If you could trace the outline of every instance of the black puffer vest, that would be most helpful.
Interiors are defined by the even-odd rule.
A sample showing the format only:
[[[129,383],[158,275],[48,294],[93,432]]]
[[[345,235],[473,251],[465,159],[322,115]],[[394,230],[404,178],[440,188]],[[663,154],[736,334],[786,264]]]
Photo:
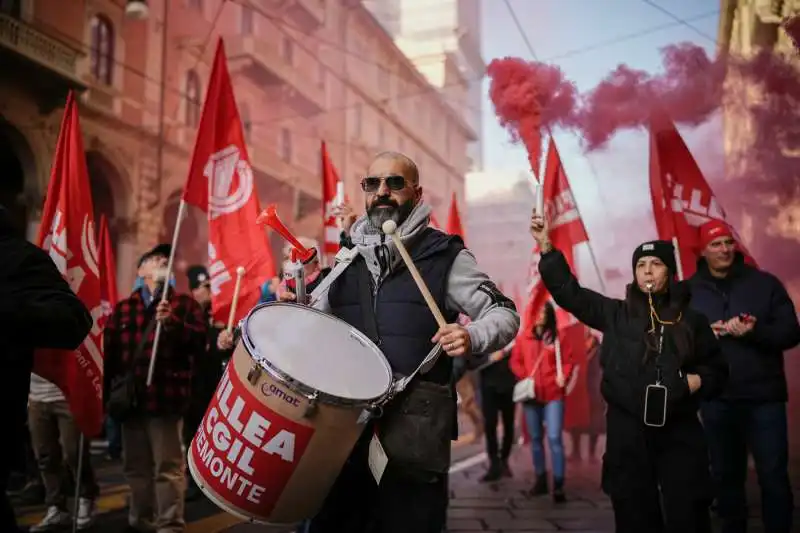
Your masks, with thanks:
[[[395,373],[407,375],[414,371],[433,347],[431,339],[439,328],[409,271],[402,265],[384,279],[377,288],[371,286],[373,312],[377,325],[378,338],[373,340],[383,352]],[[447,282],[453,261],[464,248],[463,240],[456,236],[449,236],[437,230],[426,228],[409,252],[447,322],[454,323],[459,314],[446,309]],[[364,259],[360,255],[354,262],[331,286],[328,297],[332,313],[364,333],[369,334],[360,301],[360,279],[372,279],[371,274],[359,272],[368,269]],[[451,383],[452,361],[450,357],[440,357],[433,369],[421,379],[443,384]]]

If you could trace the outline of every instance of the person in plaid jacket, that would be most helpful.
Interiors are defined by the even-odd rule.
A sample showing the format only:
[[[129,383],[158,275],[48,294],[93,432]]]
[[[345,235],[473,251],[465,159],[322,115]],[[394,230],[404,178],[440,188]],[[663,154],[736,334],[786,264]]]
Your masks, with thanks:
[[[170,245],[159,245],[143,255],[138,264],[139,275],[145,282],[127,298],[117,304],[105,327],[104,339],[106,392],[114,380],[123,376],[132,368],[141,388],[138,411],[122,421],[122,441],[124,453],[124,472],[131,489],[129,524],[132,531],[182,532],[185,526],[184,513],[185,470],[182,437],[183,417],[191,401],[194,358],[203,356],[206,344],[207,322],[201,307],[191,296],[170,291],[168,301],[160,302],[166,271]],[[155,327],[147,327],[154,319],[163,322],[152,384],[148,389],[145,384],[152,352]]]

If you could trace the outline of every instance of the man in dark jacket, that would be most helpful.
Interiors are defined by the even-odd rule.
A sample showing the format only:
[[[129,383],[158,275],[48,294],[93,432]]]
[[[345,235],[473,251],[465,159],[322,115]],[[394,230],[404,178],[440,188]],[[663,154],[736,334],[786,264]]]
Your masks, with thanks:
[[[184,436],[184,445],[188,448],[200,424],[221,377],[223,372],[223,368],[232,355],[232,349],[221,350],[218,346],[218,339],[225,326],[221,323],[214,320],[211,314],[211,290],[210,277],[206,268],[201,265],[194,265],[187,268],[187,275],[192,296],[201,306],[208,326],[205,350],[204,354],[199,354],[193,367],[192,388],[192,398],[184,422],[183,430]],[[191,500],[196,499],[201,493],[193,478],[188,476],[186,499]]]
[[[34,350],[40,348],[75,350],[92,328],[92,320],[85,306],[71,290],[51,259],[44,251],[25,240],[21,228],[15,227],[7,210],[0,206],[0,270],[0,324],[4,341],[2,346],[4,379],[0,392],[0,403],[3,407],[6,421],[6,442],[16,445],[25,441],[27,405]],[[12,533],[18,531],[11,506],[6,495],[8,478],[15,455],[10,453],[0,454],[0,531]]]
[[[692,292],[691,306],[709,318],[730,367],[730,380],[722,396],[703,405],[701,411],[708,438],[713,473],[717,487],[718,512],[724,522],[724,533],[744,533],[747,528],[747,510],[745,492],[748,447],[753,456],[762,493],[762,515],[766,531],[773,533],[788,533],[792,527],[793,496],[788,474],[788,445],[786,408],[787,388],[783,365],[783,352],[800,343],[800,330],[794,306],[781,282],[773,275],[746,264],[727,225],[718,221],[711,221],[700,227],[700,244],[703,249],[697,272],[690,280]]]

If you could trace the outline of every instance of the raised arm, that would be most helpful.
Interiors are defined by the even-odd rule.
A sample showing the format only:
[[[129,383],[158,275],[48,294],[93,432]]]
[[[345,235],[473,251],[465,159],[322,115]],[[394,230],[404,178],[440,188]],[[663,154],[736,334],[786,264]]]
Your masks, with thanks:
[[[620,301],[609,298],[593,291],[582,287],[571,271],[569,266],[563,254],[552,246],[546,221],[543,217],[534,213],[531,219],[530,232],[539,245],[541,252],[541,256],[539,264],[539,273],[544,284],[557,304],[573,315],[581,322],[596,330],[604,331],[614,320],[622,305]]]

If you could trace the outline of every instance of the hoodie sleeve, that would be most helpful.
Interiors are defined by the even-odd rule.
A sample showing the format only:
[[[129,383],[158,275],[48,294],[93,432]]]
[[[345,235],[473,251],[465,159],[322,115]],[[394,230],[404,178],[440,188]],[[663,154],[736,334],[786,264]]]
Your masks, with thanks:
[[[467,315],[473,321],[465,327],[469,333],[473,353],[491,353],[507,346],[516,336],[520,323],[520,319],[513,302],[499,291],[487,275],[479,270],[474,255],[465,248],[456,257],[449,273],[446,304],[448,309]]]

